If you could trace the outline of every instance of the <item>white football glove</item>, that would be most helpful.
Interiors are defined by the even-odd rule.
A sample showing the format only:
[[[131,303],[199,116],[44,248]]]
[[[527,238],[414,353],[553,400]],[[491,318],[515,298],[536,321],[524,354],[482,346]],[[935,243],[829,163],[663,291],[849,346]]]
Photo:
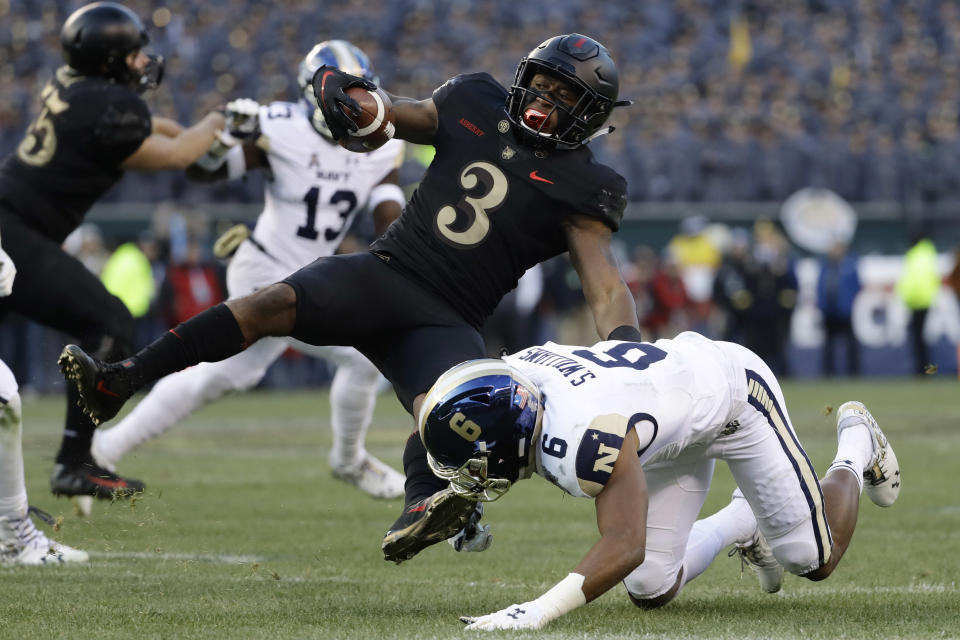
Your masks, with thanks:
[[[540,629],[552,619],[546,615],[545,610],[538,604],[534,602],[519,604],[514,604],[497,612],[477,617],[464,616],[460,617],[460,621],[466,624],[464,630],[481,630],[485,631],[515,629]]]
[[[259,129],[259,121],[258,114],[260,106],[255,100],[247,98],[240,98],[226,104],[225,110],[226,128],[232,136],[242,139],[250,137],[257,133]]]
[[[15,266],[9,255],[0,246],[0,297],[4,297],[8,296],[12,293],[14,281],[17,271]]]
[[[483,525],[479,522],[483,512],[483,503],[479,503],[462,530],[446,541],[458,552],[483,552],[492,544],[493,535],[490,531],[490,525]]]

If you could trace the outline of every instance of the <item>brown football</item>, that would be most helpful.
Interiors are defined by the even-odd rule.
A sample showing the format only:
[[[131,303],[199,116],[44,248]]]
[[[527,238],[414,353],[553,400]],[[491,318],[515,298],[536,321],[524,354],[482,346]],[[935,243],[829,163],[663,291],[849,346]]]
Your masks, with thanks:
[[[375,92],[369,91],[361,87],[351,87],[345,92],[361,106],[361,113],[355,116],[346,107],[341,107],[348,117],[357,124],[358,130],[350,133],[347,138],[337,141],[340,145],[349,150],[357,152],[367,152],[378,148],[394,137],[395,129],[395,115],[392,109],[392,102],[386,93],[378,88]]]

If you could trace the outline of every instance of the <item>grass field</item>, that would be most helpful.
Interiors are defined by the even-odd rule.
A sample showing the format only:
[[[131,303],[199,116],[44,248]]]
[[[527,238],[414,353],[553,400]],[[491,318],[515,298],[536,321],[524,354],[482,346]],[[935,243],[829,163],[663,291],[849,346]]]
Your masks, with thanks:
[[[200,412],[163,439],[153,441],[124,461],[120,470],[148,481],[149,491],[133,503],[96,503],[93,518],[77,518],[67,500],[52,498],[46,483],[61,428],[62,398],[26,399],[24,444],[30,502],[63,519],[57,539],[92,552],[89,565],[0,570],[0,638],[463,638],[458,615],[486,613],[534,598],[572,569],[597,536],[591,501],[571,499],[538,477],[520,484],[486,512],[496,534],[493,546],[483,554],[457,554],[443,543],[398,566],[383,562],[379,547],[382,534],[400,510],[400,501],[376,501],[332,479],[325,459],[330,441],[326,393],[254,393],[227,399]],[[835,452],[834,416],[827,409],[853,397],[867,402],[892,440],[902,465],[903,491],[895,507],[882,511],[864,498],[857,533],[838,571],[827,582],[813,583],[788,575],[781,594],[762,594],[749,570],[741,579],[739,561],[722,556],[668,607],[648,613],[633,608],[621,586],[537,632],[488,634],[480,637],[610,638],[960,638],[960,490],[960,385],[954,380],[785,383],[789,411],[809,454],[822,472]],[[412,425],[392,396],[383,396],[367,448],[399,467],[402,444]],[[722,465],[706,508],[710,512],[726,503],[733,484]]]

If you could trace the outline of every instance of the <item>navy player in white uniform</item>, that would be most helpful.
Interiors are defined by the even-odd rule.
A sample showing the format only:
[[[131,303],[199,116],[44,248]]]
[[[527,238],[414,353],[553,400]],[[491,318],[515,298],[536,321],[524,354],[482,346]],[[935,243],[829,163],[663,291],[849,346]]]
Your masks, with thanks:
[[[298,78],[303,96],[299,103],[277,102],[261,107],[251,100],[242,100],[226,105],[231,121],[239,122],[244,111],[249,114],[250,129],[243,144],[214,144],[211,153],[189,171],[202,180],[237,178],[256,168],[268,172],[264,195],[264,207],[251,234],[239,244],[226,272],[229,297],[242,297],[272,284],[320,257],[333,255],[359,212],[370,209],[379,233],[400,215],[405,199],[397,181],[397,170],[403,159],[404,143],[395,139],[369,154],[354,154],[335,143],[313,99],[311,80],[315,71],[325,63],[373,81],[375,74],[367,55],[347,41],[334,40],[318,43],[301,62]],[[113,428],[95,433],[92,451],[99,464],[112,469],[121,457],[151,437],[156,437],[204,405],[231,391],[250,389],[260,381],[271,364],[290,346],[307,354],[335,361],[338,365],[331,387],[331,421],[334,439],[329,461],[334,475],[376,497],[393,499],[403,494],[403,476],[365,451],[363,441],[373,414],[379,382],[379,371],[355,349],[348,347],[316,347],[288,338],[266,337],[239,354],[217,363],[204,363],[163,378],[126,418]]]
[[[509,91],[485,73],[453,77],[425,101],[392,96],[397,138],[435,146],[437,154],[400,217],[367,253],[322,258],[275,285],[200,313],[134,356],[119,363],[102,363],[69,344],[60,358],[63,374],[77,385],[87,409],[96,420],[109,420],[136,389],[155,379],[197,363],[228,358],[264,336],[292,336],[311,345],[354,345],[389,379],[405,408],[415,416],[424,395],[439,375],[454,364],[486,355],[479,327],[528,267],[569,250],[601,338],[640,339],[634,299],[622,280],[610,248],[611,234],[618,229],[626,203],[626,181],[610,168],[596,162],[585,143],[610,129],[603,126],[618,101],[619,81],[616,66],[604,47],[589,37],[571,33],[546,40],[521,61]],[[414,431],[404,448],[405,504],[403,513],[387,532],[382,547],[385,559],[399,562],[463,529],[476,508],[431,473],[420,437]],[[324,66],[313,76],[314,91],[332,134],[339,140],[357,127],[342,110],[359,108],[343,91],[352,86],[376,88],[370,81]]]
[[[498,360],[484,359],[459,364],[440,377],[420,407],[419,427],[433,469],[464,497],[486,502],[502,496],[514,482],[537,473],[572,496],[595,498],[600,539],[566,578],[539,598],[488,615],[462,619],[473,629],[539,628],[623,581],[633,602],[642,609],[663,606],[689,581],[702,573],[721,550],[733,544],[756,571],[765,592],[778,591],[783,570],[814,580],[822,580],[833,572],[851,540],[864,482],[870,499],[880,506],[892,506],[900,491],[899,466],[891,446],[866,408],[858,402],[845,402],[837,411],[838,451],[824,478],[817,476],[790,423],[781,389],[769,367],[749,349],[688,332],[655,342],[607,341],[588,348],[547,343]],[[710,486],[716,460],[725,460],[739,486],[730,505],[708,519],[696,521]]]

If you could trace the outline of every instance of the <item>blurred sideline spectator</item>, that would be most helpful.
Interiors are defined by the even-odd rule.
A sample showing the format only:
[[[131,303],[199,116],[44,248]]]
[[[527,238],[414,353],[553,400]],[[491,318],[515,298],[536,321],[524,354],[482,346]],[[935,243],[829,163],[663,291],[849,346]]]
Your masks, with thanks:
[[[820,272],[817,284],[817,305],[822,314],[825,339],[823,350],[823,374],[827,376],[837,375],[838,370],[835,366],[835,349],[838,340],[842,340],[846,346],[848,374],[856,376],[860,374],[859,344],[853,332],[852,316],[854,301],[861,288],[857,265],[857,257],[848,253],[846,244],[837,242],[826,256],[820,259]]]
[[[722,257],[713,239],[708,233],[709,222],[704,215],[688,216],[681,221],[679,233],[671,239],[666,249],[676,262],[677,269],[682,279],[687,298],[688,325],[694,330],[704,333],[708,332],[707,323],[710,317],[712,305],[713,282]]]
[[[746,314],[745,345],[762,358],[778,376],[787,374],[786,349],[789,338],[791,316],[797,300],[797,280],[789,252],[789,246],[785,238],[769,220],[759,220],[754,226],[754,245],[747,273],[747,289],[753,302]]]
[[[652,275],[649,286],[651,303],[651,308],[641,323],[652,334],[646,339],[653,340],[664,337],[672,337],[688,326],[690,300],[680,272],[678,263],[670,249],[664,251]]]
[[[222,271],[204,255],[205,250],[197,240],[190,238],[182,259],[172,261],[168,267],[159,299],[160,310],[167,327],[174,327],[202,311],[224,300],[225,292],[224,276]]]
[[[752,294],[748,288],[748,264],[751,248],[750,232],[742,228],[736,228],[731,231],[728,240],[726,253],[723,257],[714,280],[713,297],[715,308],[719,317],[717,323],[717,336],[723,340],[745,344],[748,313],[753,304]]]
[[[924,375],[930,362],[929,350],[924,337],[924,328],[928,312],[940,290],[941,280],[937,266],[937,251],[932,241],[918,233],[915,242],[905,255],[903,272],[896,286],[897,293],[910,311],[910,333],[915,375]]]
[[[108,291],[122,300],[134,318],[142,318],[148,311],[156,292],[151,261],[135,242],[125,242],[119,246],[107,260],[100,274],[101,279]]]

